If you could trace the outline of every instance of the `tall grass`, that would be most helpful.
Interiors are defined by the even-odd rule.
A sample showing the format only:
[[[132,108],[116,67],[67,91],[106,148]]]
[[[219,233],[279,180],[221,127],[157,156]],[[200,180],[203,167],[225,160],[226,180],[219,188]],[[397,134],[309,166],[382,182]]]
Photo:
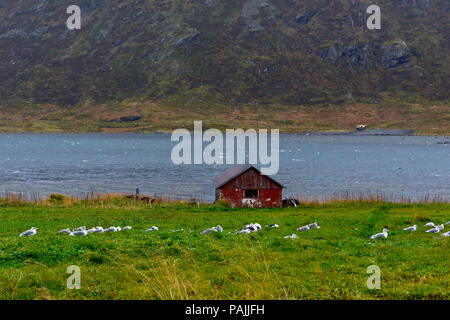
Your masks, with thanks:
[[[419,197],[413,199],[402,194],[400,195],[381,192],[345,191],[332,196],[326,196],[318,198],[316,197],[305,197],[301,195],[294,195],[290,197],[296,199],[301,203],[306,204],[322,204],[343,203],[356,202],[379,203],[389,203],[412,204],[442,203],[448,203],[450,200],[440,195],[425,194]]]
[[[42,196],[36,192],[27,193],[6,191],[0,198],[0,206],[21,206],[25,205],[54,206],[74,206],[89,207],[112,208],[118,207],[139,208],[156,206],[161,205],[166,206],[187,205],[204,206],[209,204],[198,198],[189,196],[173,195],[164,195],[153,197],[142,195],[128,195],[116,193],[101,193],[93,191],[81,193],[75,196],[69,196],[58,194],[52,194],[47,197]],[[426,194],[418,198],[412,199],[403,195],[397,195],[380,192],[345,191],[333,196],[315,197],[307,197],[300,195],[293,195],[289,198],[297,199],[301,205],[325,205],[355,203],[388,203],[411,204],[448,203],[450,200],[440,195],[432,195]]]

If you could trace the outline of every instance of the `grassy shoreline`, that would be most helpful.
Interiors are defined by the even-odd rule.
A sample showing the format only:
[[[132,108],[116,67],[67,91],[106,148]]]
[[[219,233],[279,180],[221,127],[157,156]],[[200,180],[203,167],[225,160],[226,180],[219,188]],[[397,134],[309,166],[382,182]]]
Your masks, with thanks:
[[[193,129],[194,120],[202,120],[204,129],[215,128],[223,131],[228,128],[258,129],[277,128],[283,133],[299,133],[313,131],[354,131],[356,124],[367,124],[369,129],[381,129],[415,130],[417,135],[450,135],[449,121],[450,109],[448,102],[422,103],[405,102],[392,99],[387,99],[377,103],[350,102],[337,105],[291,106],[273,103],[269,105],[254,103],[239,106],[205,101],[200,104],[183,100],[175,102],[165,101],[131,100],[101,104],[89,102],[68,108],[54,105],[35,105],[9,106],[0,104],[0,132],[17,133],[29,132],[42,133],[55,133],[59,132],[76,133],[151,133],[164,132],[169,133],[178,128]]]
[[[30,124],[29,128],[22,128],[15,126],[12,127],[0,125],[0,134],[61,134],[65,133],[72,134],[93,134],[112,133],[131,134],[135,133],[150,134],[170,134],[175,130],[183,127],[154,128],[149,130],[131,127],[100,129],[102,128],[87,129],[85,130],[81,128],[77,130],[71,129],[62,129],[56,128],[61,124],[59,123],[49,126],[53,128],[40,128],[47,127],[48,123],[45,122],[43,126],[36,122]],[[426,130],[411,128],[391,127],[388,129],[383,129],[375,128],[374,130],[384,131],[399,130],[414,130],[414,134],[412,136],[435,136],[446,137],[450,136],[450,130],[442,129]],[[323,127],[312,127],[307,131],[302,131],[286,128],[279,129],[280,134],[294,134],[303,135],[308,132],[323,133],[333,132],[340,133],[354,132],[347,129],[337,129],[330,127],[324,129]],[[247,124],[234,126],[233,129],[241,128],[245,130],[255,128]],[[398,135],[390,134],[387,136],[410,136],[412,135]],[[227,128],[223,125],[219,125],[225,130]],[[372,135],[363,135],[366,136],[378,136],[374,134]],[[190,132],[194,131],[188,129]],[[193,121],[198,119],[192,119]]]
[[[428,221],[443,222],[450,220],[450,203],[398,204],[379,202],[332,202],[324,204],[305,204],[296,208],[274,209],[234,209],[218,205],[187,205],[183,203],[153,205],[131,200],[117,200],[110,201],[82,201],[70,204],[56,203],[37,204],[25,203],[0,203],[0,299],[449,299],[450,277],[448,273],[450,239],[425,233],[423,225]],[[58,236],[57,231],[69,227],[74,228],[83,225],[90,227],[101,225],[105,227],[131,225],[133,230],[104,234],[91,234],[85,237]],[[81,269],[81,290],[66,289],[68,265],[78,265]],[[369,290],[366,285],[369,265],[378,265],[381,270],[381,290]],[[264,226],[273,223],[281,225],[279,229],[263,228],[259,233],[235,236],[234,232],[250,222],[257,222]],[[391,231],[388,239],[369,240],[370,235],[381,231],[386,225]],[[315,220],[322,228],[303,233],[294,230]],[[33,226],[38,227],[38,235],[28,238],[19,238],[17,234]],[[225,229],[223,233],[200,235],[200,231],[219,224]],[[405,232],[403,228],[416,223],[420,228],[416,233]],[[161,230],[150,234],[144,230],[155,225]],[[284,239],[283,235],[298,234],[298,239]]]
[[[325,130],[319,131],[313,130],[305,132],[306,131],[288,131],[281,129],[279,134],[288,134],[303,135],[307,136],[312,134],[306,134],[312,132],[314,136],[392,136],[423,136],[449,138],[450,134],[450,131],[425,131],[415,130],[413,134],[346,134],[349,133],[354,133],[354,131],[344,130]],[[131,130],[124,130],[100,131],[96,130],[90,131],[67,131],[61,130],[37,131],[33,130],[27,131],[21,131],[16,129],[4,131],[3,132],[0,126],[0,134],[172,134],[173,131],[180,128],[166,129],[161,129],[149,131]],[[407,130],[405,129],[394,128],[390,129],[373,129],[379,131],[394,131]],[[246,126],[244,126],[233,128],[234,129],[242,128],[243,130],[252,129]],[[337,133],[334,135],[329,133]],[[192,133],[194,131],[188,130]]]

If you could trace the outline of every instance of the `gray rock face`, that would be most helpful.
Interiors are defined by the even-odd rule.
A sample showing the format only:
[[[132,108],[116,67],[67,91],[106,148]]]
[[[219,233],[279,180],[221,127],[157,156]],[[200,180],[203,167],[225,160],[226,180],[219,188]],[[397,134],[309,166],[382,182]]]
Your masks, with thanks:
[[[344,48],[343,44],[339,43],[338,43],[324,49],[322,49],[316,52],[317,55],[323,59],[334,63],[340,58],[343,57],[345,48]]]
[[[339,60],[345,58],[349,69],[351,69],[355,67],[360,68],[365,68],[368,64],[369,58],[368,45],[362,42],[345,46],[341,43],[335,44],[327,48],[320,50],[316,53],[319,56],[323,59],[332,63],[335,63]]]
[[[368,45],[365,43],[358,43],[347,47],[347,50],[345,54],[348,58],[348,62],[349,68],[356,67],[361,68],[365,68],[368,64],[369,57],[368,49]]]
[[[377,54],[382,65],[387,68],[394,68],[401,65],[407,64],[412,61],[412,57],[406,44],[403,40],[399,41],[399,42],[391,44],[384,44],[379,52],[375,53]]]
[[[313,11],[303,12],[296,16],[296,22],[301,26],[302,26],[309,23],[313,17],[317,14],[317,10],[311,10]]]
[[[241,15],[245,22],[246,30],[248,32],[252,32],[261,31],[265,29],[261,24],[261,11],[265,10],[270,12],[271,14],[274,10],[274,6],[268,1],[262,0],[246,0],[246,1],[243,7]]]
[[[191,43],[197,39],[200,35],[201,34],[197,31],[199,30],[195,30],[190,34],[188,35],[183,37],[178,40],[177,41],[175,45],[176,47],[180,47],[189,43]]]
[[[386,68],[394,68],[401,65],[408,65],[412,60],[412,56],[407,45],[402,39],[393,43],[386,43],[381,46],[381,48],[373,48],[368,44],[363,42],[347,45],[341,43],[337,43],[333,45],[315,52],[317,55],[323,59],[334,64],[345,58],[349,69],[358,68],[367,68],[379,63]]]

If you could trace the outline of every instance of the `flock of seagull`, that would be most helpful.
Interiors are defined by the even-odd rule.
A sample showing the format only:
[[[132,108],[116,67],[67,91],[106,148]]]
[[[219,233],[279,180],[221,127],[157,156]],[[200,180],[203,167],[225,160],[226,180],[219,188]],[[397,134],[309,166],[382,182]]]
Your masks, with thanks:
[[[313,229],[320,229],[320,227],[317,222],[314,222],[296,229],[297,231],[304,232],[309,231]],[[298,236],[296,234],[292,234],[284,237],[286,239],[296,239]]]
[[[444,230],[445,226],[446,225],[450,225],[450,221],[449,221],[444,224],[438,225],[436,225],[432,222],[427,223],[423,226],[428,227],[432,227],[432,229],[427,230],[424,232],[429,233],[439,233]],[[389,230],[385,227],[382,232],[371,236],[370,239],[385,238],[387,238]],[[417,230],[419,226],[415,225],[414,225],[403,229],[405,231],[409,231],[413,232]],[[448,231],[441,234],[441,235],[445,237],[449,237],[450,235],[450,231]]]
[[[131,230],[132,226],[120,227],[121,226],[115,227],[113,226],[106,229],[100,226],[97,226],[87,230],[85,225],[72,230],[68,228],[59,231],[58,234],[66,234],[70,236],[86,236],[91,233],[98,233],[117,232]],[[260,231],[263,227],[258,223],[251,223],[244,226],[241,230],[236,232],[235,234],[247,234]],[[450,220],[444,224],[436,225],[432,222],[426,223],[424,227],[432,227],[424,232],[428,233],[439,233],[444,230],[445,225],[450,225]],[[302,232],[306,232],[315,229],[321,229],[317,222],[314,222],[301,227],[295,230]],[[213,232],[222,232],[225,230],[219,225],[206,229],[200,233],[203,235]],[[389,230],[385,227],[382,232],[372,235],[369,239],[387,238]],[[36,235],[38,229],[35,227],[32,228],[20,234],[20,237],[27,237]],[[403,229],[404,230],[413,232],[418,229],[417,224]],[[146,232],[150,232],[159,231],[158,227],[154,226],[146,230]],[[295,233],[284,237],[286,239],[295,239],[298,237]],[[267,228],[278,228],[279,224],[272,224],[270,225],[266,225]],[[450,230],[441,234],[443,237],[450,237]],[[171,231],[174,232],[184,231],[184,229]]]
[[[99,226],[86,230],[86,226],[84,226],[71,230],[68,228],[59,231],[58,234],[67,234],[71,236],[86,236],[91,233],[97,233],[114,232],[118,232],[124,230],[130,230],[132,229],[131,225],[123,228],[119,227],[112,227],[105,229],[103,227]]]
[[[131,226],[121,227],[120,226],[116,227],[113,226],[106,229],[100,226],[95,227],[90,229],[86,229],[86,226],[82,226],[72,230],[68,228],[58,231],[58,234],[66,234],[70,236],[86,236],[91,233],[98,233],[117,232],[131,230],[132,228]],[[26,236],[27,237],[36,235],[38,229],[36,227],[32,227],[32,228],[20,234],[19,236],[22,237]],[[151,228],[146,230],[147,232],[158,231],[158,227],[154,226]]]

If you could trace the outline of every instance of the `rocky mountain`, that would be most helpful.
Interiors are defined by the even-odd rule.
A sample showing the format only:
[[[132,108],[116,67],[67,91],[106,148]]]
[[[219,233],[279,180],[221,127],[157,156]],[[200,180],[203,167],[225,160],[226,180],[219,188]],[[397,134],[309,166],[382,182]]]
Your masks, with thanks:
[[[39,105],[51,104],[63,108],[74,106],[81,102],[98,103],[142,98],[163,101],[175,97],[182,103],[191,96],[201,93],[202,99],[212,103],[243,104],[251,103],[313,106],[342,103],[346,101],[377,101],[388,96],[415,101],[448,101],[450,70],[449,39],[450,1],[446,0],[301,0],[76,0],[0,0],[0,102],[1,106],[28,103]],[[81,30],[68,30],[66,8],[75,3],[81,8],[82,22]],[[369,16],[365,10],[371,3],[381,7],[381,30],[369,30],[365,24]]]

